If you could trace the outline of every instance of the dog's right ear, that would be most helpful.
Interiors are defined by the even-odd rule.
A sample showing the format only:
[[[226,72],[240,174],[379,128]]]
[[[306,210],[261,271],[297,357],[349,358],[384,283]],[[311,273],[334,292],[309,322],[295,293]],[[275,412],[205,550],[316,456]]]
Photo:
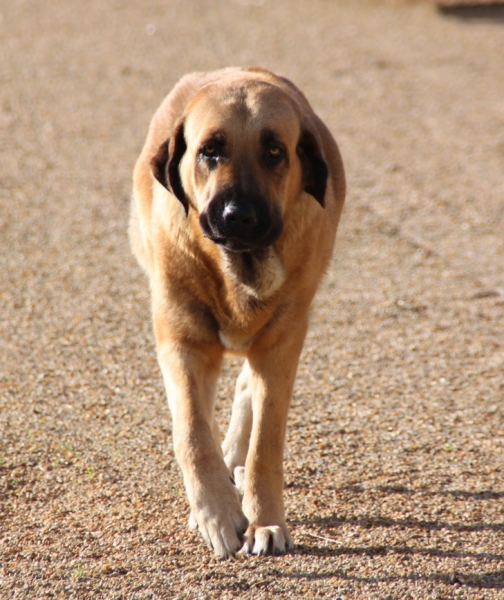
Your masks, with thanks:
[[[187,215],[188,211],[188,201],[182,185],[179,169],[179,164],[187,148],[184,135],[184,126],[181,122],[176,128],[172,137],[166,141],[159,147],[158,151],[151,161],[152,173],[157,180],[181,202]]]

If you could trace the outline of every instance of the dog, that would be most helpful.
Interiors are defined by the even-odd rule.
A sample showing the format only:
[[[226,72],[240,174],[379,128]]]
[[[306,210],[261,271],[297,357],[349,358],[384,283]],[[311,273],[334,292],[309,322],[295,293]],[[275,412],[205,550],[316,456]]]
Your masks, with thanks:
[[[283,454],[287,417],[299,358],[308,326],[309,307],[332,254],[336,232],[345,197],[345,173],[337,143],[300,90],[287,79],[260,68],[233,68],[187,75],[178,82],[152,118],[145,144],[134,169],[132,210],[129,231],[132,250],[150,279],[153,323],[158,357],[172,417],[174,451],[182,473],[191,513],[190,522],[220,557],[234,556],[237,550],[258,555],[285,553],[294,547],[286,522],[283,500]],[[214,415],[217,380],[225,354],[243,356],[245,361],[237,382],[228,431],[222,443]]]

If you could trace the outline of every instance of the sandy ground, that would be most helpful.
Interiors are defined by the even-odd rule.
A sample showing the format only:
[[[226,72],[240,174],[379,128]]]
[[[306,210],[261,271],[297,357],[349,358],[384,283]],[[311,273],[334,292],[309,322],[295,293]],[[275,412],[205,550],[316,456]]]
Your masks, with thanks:
[[[502,8],[440,15],[430,3],[326,0],[213,1],[93,0],[86,2],[6,0],[0,1],[0,593],[2,598],[122,599],[181,598],[504,599],[504,14]],[[260,64],[287,75],[302,87],[338,139],[347,168],[349,191],[334,262],[317,300],[292,403],[286,457],[286,504],[296,548],[291,555],[278,558],[239,557],[236,561],[218,561],[186,526],[187,507],[171,445],[170,418],[154,353],[146,281],[130,254],[126,235],[132,167],[144,140],[148,121],[160,101],[182,73],[233,64]],[[219,419],[226,425],[238,362],[228,363],[219,392]]]

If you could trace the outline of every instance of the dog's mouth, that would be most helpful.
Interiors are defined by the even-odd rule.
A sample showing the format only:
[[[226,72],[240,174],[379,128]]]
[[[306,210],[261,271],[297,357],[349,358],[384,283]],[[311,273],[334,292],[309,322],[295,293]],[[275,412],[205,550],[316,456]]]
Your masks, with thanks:
[[[232,198],[218,198],[210,203],[208,210],[200,215],[199,220],[204,236],[228,251],[238,253],[251,252],[264,249],[270,246],[278,240],[282,233],[283,227],[283,221],[279,211],[270,211],[267,205],[263,200],[255,198],[245,198],[238,201]]]
[[[239,240],[228,239],[219,237],[213,237],[210,235],[204,234],[208,239],[221,246],[226,250],[230,252],[239,253],[243,253],[252,252],[258,249],[258,247],[243,243]]]
[[[212,232],[207,231],[202,226],[204,237],[221,246],[228,251],[238,253],[253,252],[258,250],[262,250],[272,245],[272,244],[280,238],[282,228],[275,232],[270,233],[269,235],[260,240],[249,241],[230,237],[224,237],[213,235]]]

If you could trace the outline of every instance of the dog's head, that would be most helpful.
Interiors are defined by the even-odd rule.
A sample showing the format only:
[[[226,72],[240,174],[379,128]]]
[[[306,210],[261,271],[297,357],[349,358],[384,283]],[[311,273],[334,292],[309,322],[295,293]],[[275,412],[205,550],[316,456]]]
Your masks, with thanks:
[[[278,87],[264,82],[247,80],[243,82],[222,82],[209,85],[201,89],[188,105],[171,138],[162,145],[152,161],[153,174],[183,205],[187,213],[192,208],[197,211],[200,225],[204,235],[227,250],[241,252],[265,248],[274,243],[281,235],[285,216],[290,204],[298,199],[304,190],[323,206],[328,172],[316,134],[303,123],[302,114],[295,100]]]

